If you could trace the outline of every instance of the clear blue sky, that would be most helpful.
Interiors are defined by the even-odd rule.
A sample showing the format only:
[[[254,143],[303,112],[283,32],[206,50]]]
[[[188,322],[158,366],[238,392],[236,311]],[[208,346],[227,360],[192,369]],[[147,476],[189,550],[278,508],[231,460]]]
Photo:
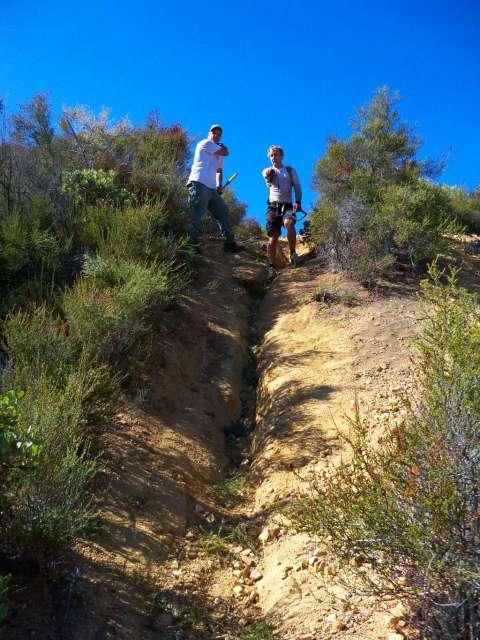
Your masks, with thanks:
[[[441,180],[472,189],[480,184],[480,126],[480,0],[333,1],[296,0],[218,2],[186,0],[166,3],[161,0],[85,0],[81,2],[3,0],[0,18],[0,91],[10,112],[37,93],[49,91],[55,113],[63,106],[88,105],[94,112],[109,106],[115,120],[127,115],[134,124],[143,123],[149,111],[157,109],[166,125],[178,121],[192,136],[203,137],[211,123],[220,122],[224,128],[224,141],[232,152],[225,165],[225,173],[240,172],[234,187],[238,197],[249,205],[248,214],[264,221],[265,190],[259,171],[268,164],[265,150],[272,142],[286,148],[285,162],[297,168],[305,190],[304,205],[307,209],[316,197],[310,186],[314,162],[324,153],[327,134],[349,136],[349,118],[380,86],[387,85],[402,95],[400,110],[403,118],[416,126],[425,143],[419,157],[436,157],[449,152],[448,166]]]

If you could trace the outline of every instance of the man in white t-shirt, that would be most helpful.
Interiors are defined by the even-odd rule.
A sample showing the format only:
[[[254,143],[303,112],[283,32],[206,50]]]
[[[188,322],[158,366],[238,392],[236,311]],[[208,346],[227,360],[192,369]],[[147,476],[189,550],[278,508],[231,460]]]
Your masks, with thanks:
[[[230,155],[227,147],[220,142],[222,134],[222,127],[218,124],[213,124],[210,128],[208,136],[197,144],[187,186],[189,193],[188,204],[191,216],[190,229],[190,237],[193,242],[197,242],[200,229],[200,221],[207,208],[218,223],[224,239],[224,251],[236,253],[240,249],[235,241],[229,217],[228,207],[221,197],[223,172],[223,157]]]

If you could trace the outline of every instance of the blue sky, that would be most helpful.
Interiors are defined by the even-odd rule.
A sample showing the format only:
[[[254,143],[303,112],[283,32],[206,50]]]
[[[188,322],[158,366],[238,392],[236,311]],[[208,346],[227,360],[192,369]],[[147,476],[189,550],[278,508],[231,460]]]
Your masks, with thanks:
[[[400,115],[416,127],[424,142],[420,157],[437,157],[448,153],[448,166],[440,180],[472,189],[480,185],[480,126],[480,4],[479,0],[356,1],[298,1],[191,2],[87,0],[77,3],[48,0],[41,2],[3,0],[0,18],[0,91],[10,112],[37,93],[48,91],[56,114],[62,106],[88,105],[94,112],[109,106],[114,120],[127,116],[135,124],[143,123],[149,111],[157,110],[166,124],[178,122],[194,137],[204,137],[211,123],[220,122],[224,128],[224,140],[232,153],[225,163],[225,174],[240,172],[234,188],[238,197],[248,204],[248,214],[263,221],[266,192],[259,171],[268,164],[265,151],[272,142],[286,149],[285,162],[297,167],[304,189],[305,209],[316,199],[311,187],[313,165],[324,154],[327,135],[349,136],[349,121],[356,108],[367,102],[377,87],[387,85],[401,94]]]

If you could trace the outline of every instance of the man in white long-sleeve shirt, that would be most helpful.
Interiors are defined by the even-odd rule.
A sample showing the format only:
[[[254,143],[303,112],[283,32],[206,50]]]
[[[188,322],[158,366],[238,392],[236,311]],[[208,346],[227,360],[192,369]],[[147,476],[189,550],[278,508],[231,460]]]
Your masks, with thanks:
[[[229,217],[228,207],[221,197],[223,172],[223,157],[230,155],[227,147],[220,142],[222,134],[222,126],[215,124],[210,127],[208,137],[200,141],[196,147],[193,162],[187,184],[189,195],[188,204],[191,216],[190,227],[190,238],[195,244],[198,239],[201,219],[207,208],[218,223],[224,239],[224,250],[228,252],[237,252],[239,248],[235,241]]]
[[[301,204],[302,192],[297,173],[293,167],[283,165],[284,150],[275,144],[268,148],[267,155],[271,159],[272,166],[264,169],[262,173],[269,193],[267,203],[268,207],[266,216],[268,241],[267,249],[268,263],[267,272],[270,279],[276,275],[274,264],[277,242],[281,234],[282,225],[286,228],[291,262],[295,267],[298,263],[298,257],[296,253],[296,232],[295,228],[296,212],[301,210]],[[295,199],[292,205],[292,189],[294,190]]]

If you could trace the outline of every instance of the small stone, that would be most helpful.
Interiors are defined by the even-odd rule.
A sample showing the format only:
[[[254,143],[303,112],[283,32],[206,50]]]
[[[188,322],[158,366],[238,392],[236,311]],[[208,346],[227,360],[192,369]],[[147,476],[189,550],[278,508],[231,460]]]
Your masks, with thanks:
[[[205,518],[207,522],[209,522],[211,524],[215,522],[215,517],[213,513],[208,513]]]
[[[205,509],[201,504],[197,503],[194,508],[195,512],[199,513],[203,513],[205,510]]]
[[[190,530],[185,534],[185,538],[188,539],[193,539],[195,536],[194,532]]]
[[[258,538],[263,544],[274,539],[278,538],[281,529],[277,526],[268,526],[264,527],[258,537]]]
[[[263,575],[258,569],[254,568],[250,570],[249,579],[255,582],[263,578]]]
[[[236,596],[234,597],[239,597],[243,594],[244,588],[240,585],[236,585],[233,589],[233,594]]]

